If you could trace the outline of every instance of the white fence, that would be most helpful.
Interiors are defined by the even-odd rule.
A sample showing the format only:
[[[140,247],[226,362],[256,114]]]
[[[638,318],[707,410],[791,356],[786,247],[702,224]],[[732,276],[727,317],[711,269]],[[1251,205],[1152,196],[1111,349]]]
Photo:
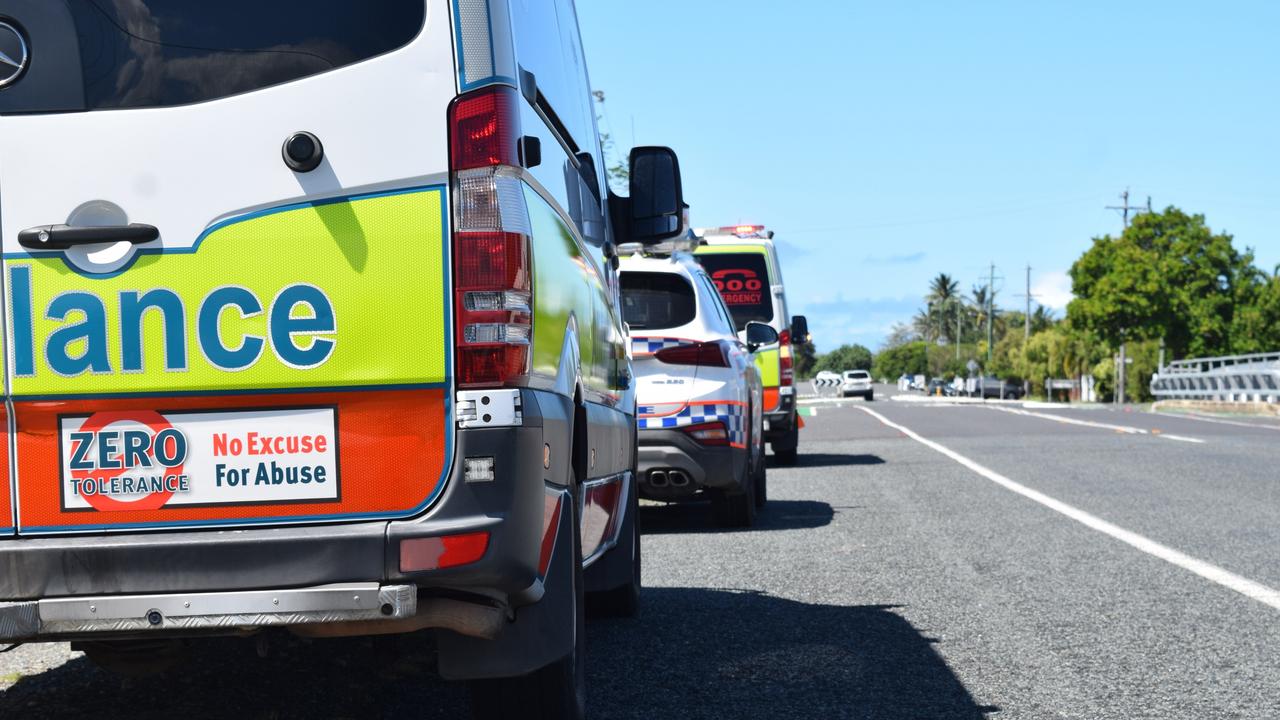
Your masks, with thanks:
[[[1151,392],[1159,399],[1211,400],[1222,402],[1280,402],[1280,353],[1258,354],[1192,359],[1173,362],[1155,374],[1151,382]]]

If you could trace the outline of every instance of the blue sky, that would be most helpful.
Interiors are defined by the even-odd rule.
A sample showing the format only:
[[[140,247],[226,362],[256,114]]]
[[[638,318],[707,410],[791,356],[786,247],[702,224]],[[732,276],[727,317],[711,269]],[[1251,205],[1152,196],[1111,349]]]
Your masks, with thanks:
[[[1095,235],[1119,231],[1118,194],[1127,187],[1135,204],[1174,205],[1206,215],[1212,228],[1233,233],[1238,247],[1254,247],[1266,270],[1280,263],[1280,55],[1275,43],[1280,2],[994,2],[858,1],[756,2],[577,0],[593,86],[606,92],[606,124],[624,151],[634,143],[671,145],[679,153],[695,226],[763,222],[778,233],[792,312],[807,314],[821,352],[850,341],[878,348],[891,324],[914,314],[931,276],[948,271],[968,290],[996,262],[1000,305],[1021,307],[1026,265],[1044,304],[1062,309],[1070,287],[1065,273]]]

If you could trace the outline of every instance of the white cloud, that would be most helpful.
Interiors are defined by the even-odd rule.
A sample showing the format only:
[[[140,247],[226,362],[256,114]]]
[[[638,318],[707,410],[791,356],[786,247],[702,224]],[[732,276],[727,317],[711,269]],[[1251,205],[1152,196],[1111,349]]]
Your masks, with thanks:
[[[1054,271],[1040,274],[1032,288],[1032,292],[1039,304],[1061,312],[1073,298],[1071,278],[1064,272]]]

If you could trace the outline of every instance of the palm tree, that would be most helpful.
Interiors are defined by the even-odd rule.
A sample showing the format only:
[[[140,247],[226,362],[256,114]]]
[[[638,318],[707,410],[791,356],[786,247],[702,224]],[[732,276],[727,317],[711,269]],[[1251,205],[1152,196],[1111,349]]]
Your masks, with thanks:
[[[939,307],[947,307],[960,295],[959,282],[955,280],[946,273],[940,273],[930,283],[930,288],[925,300]]]
[[[951,320],[954,316],[956,303],[961,301],[958,281],[945,273],[940,273],[930,282],[929,291],[925,298],[929,308],[928,315],[929,325],[935,329],[932,335],[946,339],[948,343],[959,343],[959,338],[955,337],[955,323]]]

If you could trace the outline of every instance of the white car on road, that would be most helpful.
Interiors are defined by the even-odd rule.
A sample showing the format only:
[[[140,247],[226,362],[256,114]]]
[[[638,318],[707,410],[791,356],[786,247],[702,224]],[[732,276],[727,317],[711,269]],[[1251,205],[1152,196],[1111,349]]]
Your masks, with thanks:
[[[864,370],[852,370],[843,372],[843,381],[841,387],[841,397],[859,396],[868,401],[874,400],[874,393],[871,374]]]
[[[678,250],[667,256],[634,255],[621,260],[620,277],[623,318],[630,328],[638,407],[639,488],[642,498],[674,501],[709,495],[715,522],[728,526],[749,526],[767,500],[766,471],[762,427],[763,395],[761,378],[752,354],[759,348],[777,343],[777,332],[765,323],[750,322],[740,341],[731,316],[710,277],[688,252]]]

